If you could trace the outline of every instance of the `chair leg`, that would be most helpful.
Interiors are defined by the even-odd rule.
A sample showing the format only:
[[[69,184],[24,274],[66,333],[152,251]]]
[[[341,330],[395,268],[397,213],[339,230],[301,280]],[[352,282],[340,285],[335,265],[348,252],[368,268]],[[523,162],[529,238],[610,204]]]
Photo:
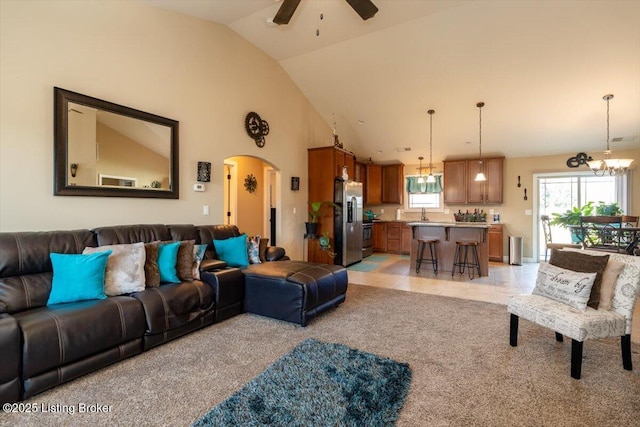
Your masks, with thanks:
[[[557,332],[555,333],[556,339],[556,341],[559,342],[563,342],[563,335]]]
[[[581,368],[583,348],[583,342],[577,341],[572,339],[571,364],[571,377],[575,379],[580,379],[581,375]]]
[[[519,318],[516,314],[511,314],[510,319],[510,344],[513,348],[517,346],[517,342],[518,324]]]
[[[621,345],[623,364],[623,368],[630,371],[632,370],[631,347],[631,342],[630,337],[631,339],[630,333],[621,337]]]

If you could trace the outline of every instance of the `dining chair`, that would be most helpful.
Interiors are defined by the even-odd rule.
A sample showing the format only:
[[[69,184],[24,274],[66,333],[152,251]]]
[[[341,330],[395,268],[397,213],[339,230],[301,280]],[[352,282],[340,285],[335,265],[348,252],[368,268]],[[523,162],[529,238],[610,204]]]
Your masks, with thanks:
[[[639,220],[640,216],[635,216],[623,215],[621,219],[623,226],[632,227],[638,227]]]
[[[544,235],[545,239],[545,263],[547,260],[548,254],[551,249],[576,248],[577,250],[583,246],[579,244],[553,242],[551,233],[550,218],[548,215],[541,215],[540,217]]]
[[[619,253],[624,251],[625,248],[621,240],[622,233],[621,229],[622,225],[622,216],[612,216],[600,215],[598,216],[581,216],[580,220],[581,236],[584,249],[589,249]]]

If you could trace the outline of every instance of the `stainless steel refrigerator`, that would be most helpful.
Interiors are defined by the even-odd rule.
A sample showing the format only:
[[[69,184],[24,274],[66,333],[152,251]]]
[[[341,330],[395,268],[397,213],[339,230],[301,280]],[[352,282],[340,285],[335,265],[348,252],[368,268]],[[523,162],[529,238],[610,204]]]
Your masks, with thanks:
[[[363,190],[362,183],[351,181],[345,181],[340,178],[335,178],[334,201],[337,205],[334,210],[334,226],[335,232],[334,239],[335,253],[336,251],[335,264],[346,266],[362,261],[363,231],[362,225],[363,217]]]

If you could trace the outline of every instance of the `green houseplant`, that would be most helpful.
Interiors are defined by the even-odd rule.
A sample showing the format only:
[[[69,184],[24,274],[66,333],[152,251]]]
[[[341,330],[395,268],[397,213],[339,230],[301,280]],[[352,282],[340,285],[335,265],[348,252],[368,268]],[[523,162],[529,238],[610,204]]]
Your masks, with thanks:
[[[305,223],[306,227],[306,234],[310,236],[316,236],[317,232],[318,222],[319,218],[323,216],[321,212],[322,207],[326,205],[332,206],[336,206],[334,202],[328,201],[317,201],[309,203],[309,221]]]
[[[574,207],[562,213],[552,213],[552,218],[549,225],[556,225],[570,230],[572,239],[573,242],[578,243],[582,241],[580,234],[580,230],[576,227],[571,227],[580,225],[580,216],[601,215],[621,215],[623,212],[616,202],[608,204],[601,201],[595,207],[593,201],[590,201],[581,207]]]

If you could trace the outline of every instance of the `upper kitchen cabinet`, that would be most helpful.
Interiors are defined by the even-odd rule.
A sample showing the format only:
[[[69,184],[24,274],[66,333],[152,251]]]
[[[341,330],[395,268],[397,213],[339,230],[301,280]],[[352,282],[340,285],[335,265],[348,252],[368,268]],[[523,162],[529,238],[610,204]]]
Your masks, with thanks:
[[[459,160],[455,161],[444,161],[444,175],[443,179],[444,183],[443,187],[444,197],[444,202],[450,204],[462,204],[466,203],[466,188],[467,164],[466,160]]]
[[[382,204],[382,166],[374,164],[368,164],[366,167],[366,181],[365,200],[365,204]]]
[[[448,204],[477,204],[486,203],[495,204],[502,203],[503,199],[503,169],[504,157],[492,158],[476,159],[444,161],[444,201]],[[475,181],[476,174],[482,170],[484,162],[484,173],[487,179],[486,181]]]
[[[403,200],[404,164],[393,164],[391,165],[382,165],[382,204],[402,204]]]
[[[482,160],[468,160],[467,187],[467,203],[502,203],[503,199],[503,164],[504,158],[486,158]],[[484,162],[484,173],[486,177],[486,181],[475,181],[476,174],[483,169]]]
[[[367,199],[367,190],[366,169],[367,167],[365,163],[360,162],[356,161],[354,164],[355,174],[354,180],[363,184],[363,204]]]

